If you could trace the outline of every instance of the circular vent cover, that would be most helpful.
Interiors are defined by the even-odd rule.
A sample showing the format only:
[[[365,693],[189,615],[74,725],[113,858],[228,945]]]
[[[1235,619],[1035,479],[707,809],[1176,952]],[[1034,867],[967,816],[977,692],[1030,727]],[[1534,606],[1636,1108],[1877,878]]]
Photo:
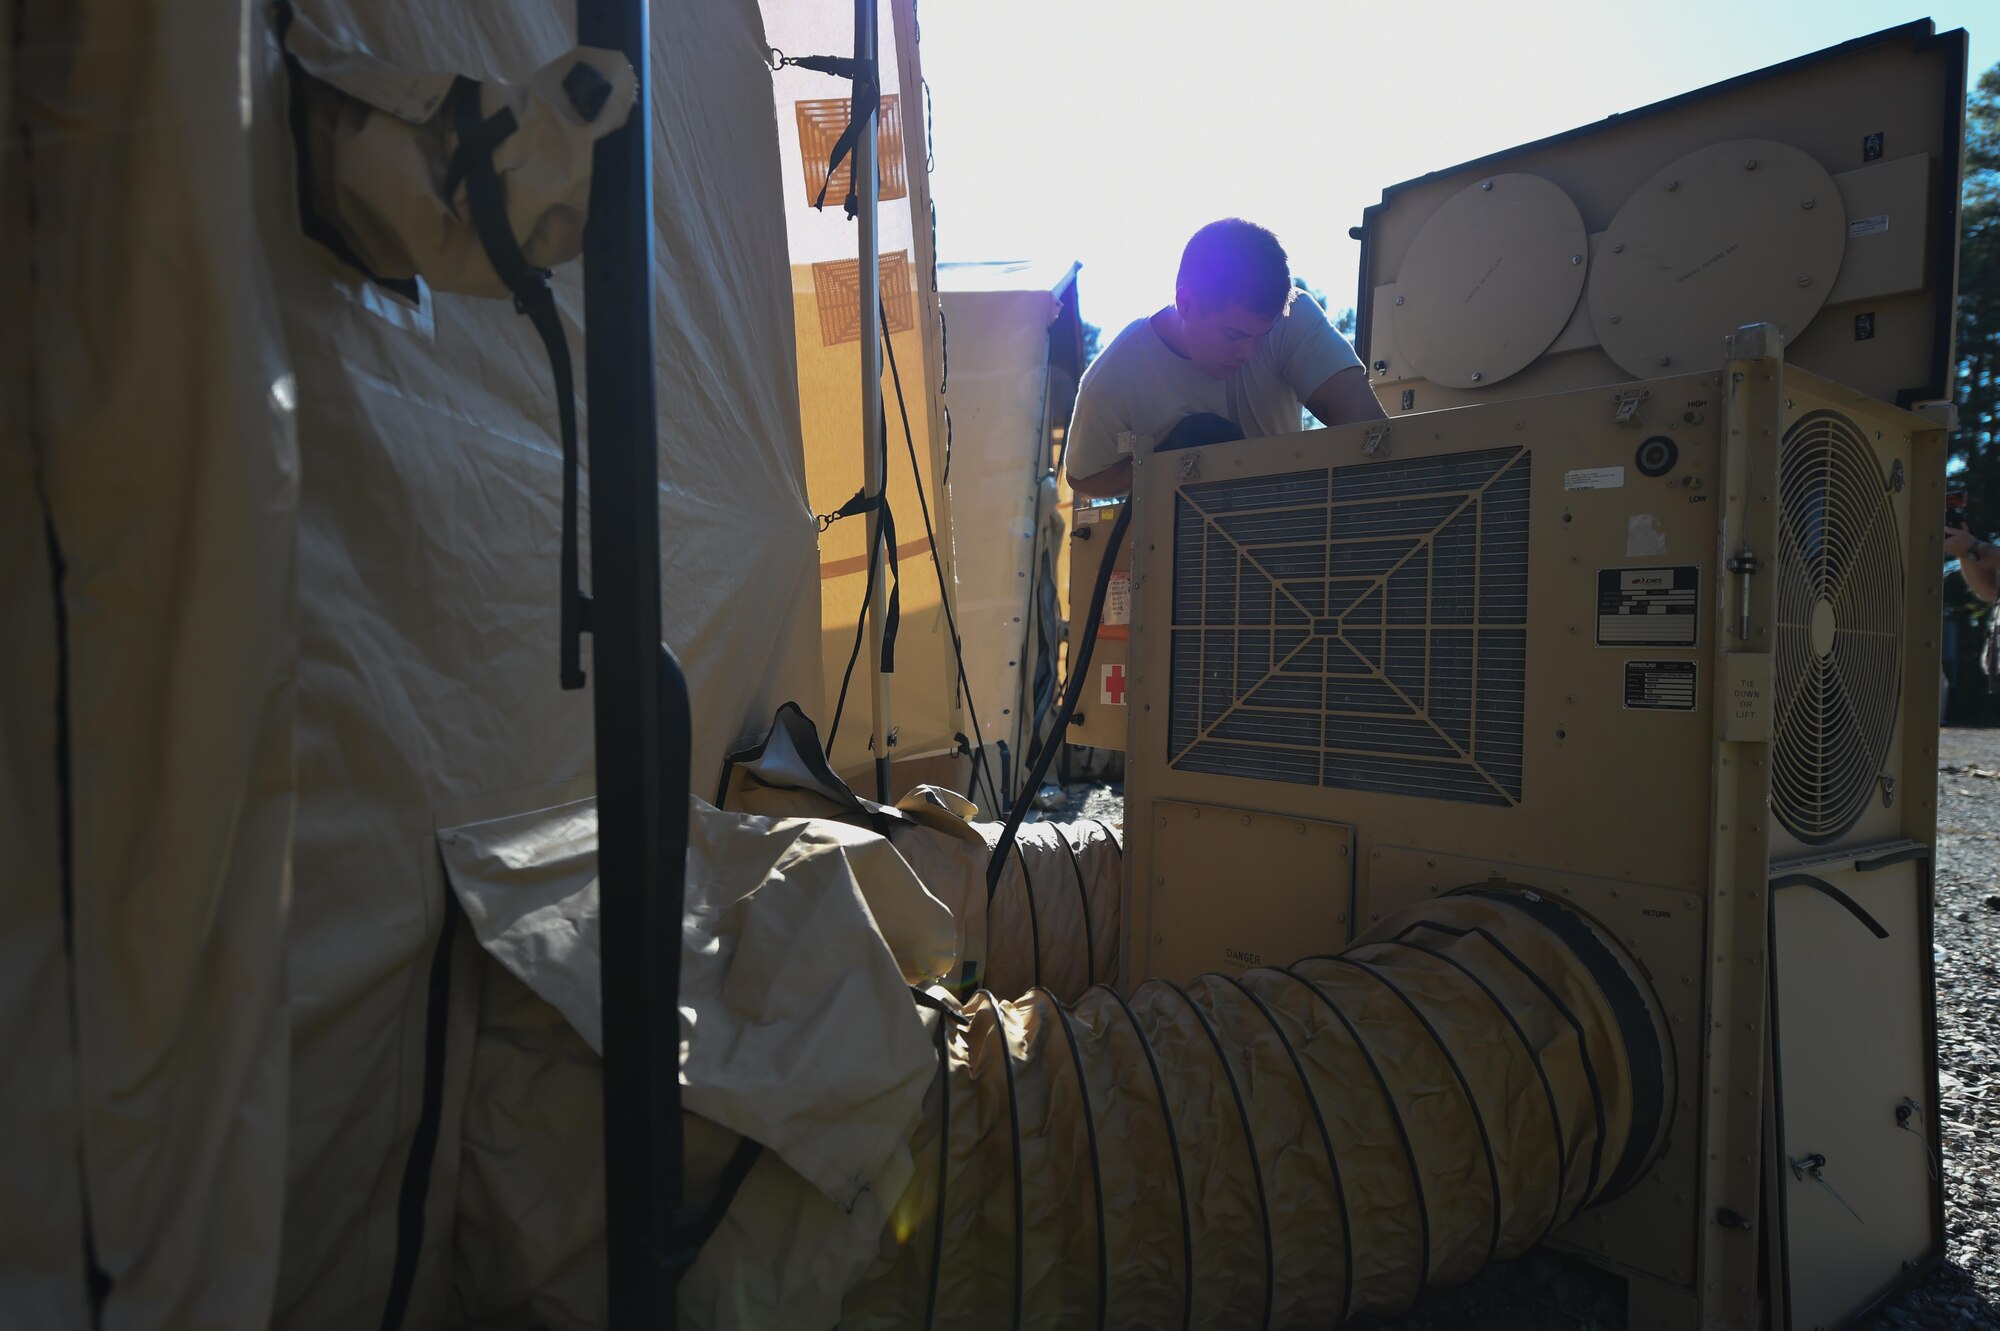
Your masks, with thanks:
[[[1600,238],[1589,272],[1587,302],[1592,324],[1607,354],[1634,379],[1715,367],[1722,361],[1723,335],[1747,323],[1776,324],[1788,345],[1795,343],[1821,308],[1840,269],[1848,237],[1842,196],[1824,166],[1801,150],[1773,140],[1736,140],[1709,145],[1670,164],[1633,192]]]
[[[1886,484],[1872,449],[1852,422],[1838,413],[1820,410],[1799,418],[1783,440],[1780,462],[1781,518],[1775,683],[1777,710],[1772,800],[1778,818],[1793,835],[1810,844],[1829,842],[1846,832],[1863,813],[1885,767],[1900,697],[1904,584],[1899,535]]]
[[[1585,285],[1589,237],[1576,204],[1558,185],[1536,175],[1508,172],[1464,187],[1426,220],[1403,259],[1390,310],[1397,350],[1411,369],[1432,382],[1459,389],[1491,386],[1522,370],[1549,348],[1572,318]]]

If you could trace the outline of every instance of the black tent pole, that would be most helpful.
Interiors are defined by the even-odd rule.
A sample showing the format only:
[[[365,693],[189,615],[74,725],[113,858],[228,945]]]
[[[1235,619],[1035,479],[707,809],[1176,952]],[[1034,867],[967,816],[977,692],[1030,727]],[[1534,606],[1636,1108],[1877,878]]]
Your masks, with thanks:
[[[622,52],[638,76],[637,100],[626,125],[597,144],[584,252],[585,340],[592,587],[585,623],[592,639],[599,842],[601,973],[609,1326],[654,1329],[675,1326],[673,1221],[682,1201],[683,1146],[678,1087],[678,985],[688,808],[689,718],[685,680],[661,638],[658,484],[653,317],[653,209],[648,0],[579,0],[578,42]]]

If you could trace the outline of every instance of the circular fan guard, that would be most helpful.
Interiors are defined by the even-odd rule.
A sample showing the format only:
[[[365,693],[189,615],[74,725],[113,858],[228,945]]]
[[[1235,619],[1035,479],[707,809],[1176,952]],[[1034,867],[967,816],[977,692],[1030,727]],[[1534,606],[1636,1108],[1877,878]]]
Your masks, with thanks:
[[[1838,413],[1820,410],[1799,418],[1783,440],[1780,461],[1781,521],[1775,681],[1777,712],[1772,802],[1778,818],[1793,835],[1810,844],[1826,843],[1847,832],[1867,806],[1887,759],[1900,698],[1905,583],[1895,517],[1875,454],[1853,423]]]

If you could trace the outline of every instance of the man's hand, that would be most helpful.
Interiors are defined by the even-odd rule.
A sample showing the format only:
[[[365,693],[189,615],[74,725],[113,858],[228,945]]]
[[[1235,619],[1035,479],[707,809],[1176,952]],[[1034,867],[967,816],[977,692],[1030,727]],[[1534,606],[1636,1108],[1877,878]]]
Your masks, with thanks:
[[[1088,498],[1104,498],[1129,493],[1132,483],[1133,463],[1128,455],[1110,467],[1085,477],[1070,476],[1069,483],[1073,492]]]
[[[1359,421],[1385,419],[1385,414],[1368,383],[1365,370],[1358,366],[1350,366],[1329,377],[1306,399],[1305,405],[1324,425],[1332,426]]]
[[[2000,557],[2000,549],[1981,539],[1973,537],[1967,528],[1946,527],[1943,544],[1946,553],[1959,561],[1960,571],[1969,589],[1982,600],[1993,603],[2000,594]]]

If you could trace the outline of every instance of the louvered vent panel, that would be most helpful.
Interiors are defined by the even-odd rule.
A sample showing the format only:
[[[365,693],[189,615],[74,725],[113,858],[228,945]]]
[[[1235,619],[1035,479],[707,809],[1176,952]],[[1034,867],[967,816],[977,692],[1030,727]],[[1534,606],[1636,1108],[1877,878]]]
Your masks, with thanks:
[[[1525,449],[1506,450],[1185,485],[1176,493],[1169,762],[1177,770],[1508,806],[1521,799],[1530,459]]]

